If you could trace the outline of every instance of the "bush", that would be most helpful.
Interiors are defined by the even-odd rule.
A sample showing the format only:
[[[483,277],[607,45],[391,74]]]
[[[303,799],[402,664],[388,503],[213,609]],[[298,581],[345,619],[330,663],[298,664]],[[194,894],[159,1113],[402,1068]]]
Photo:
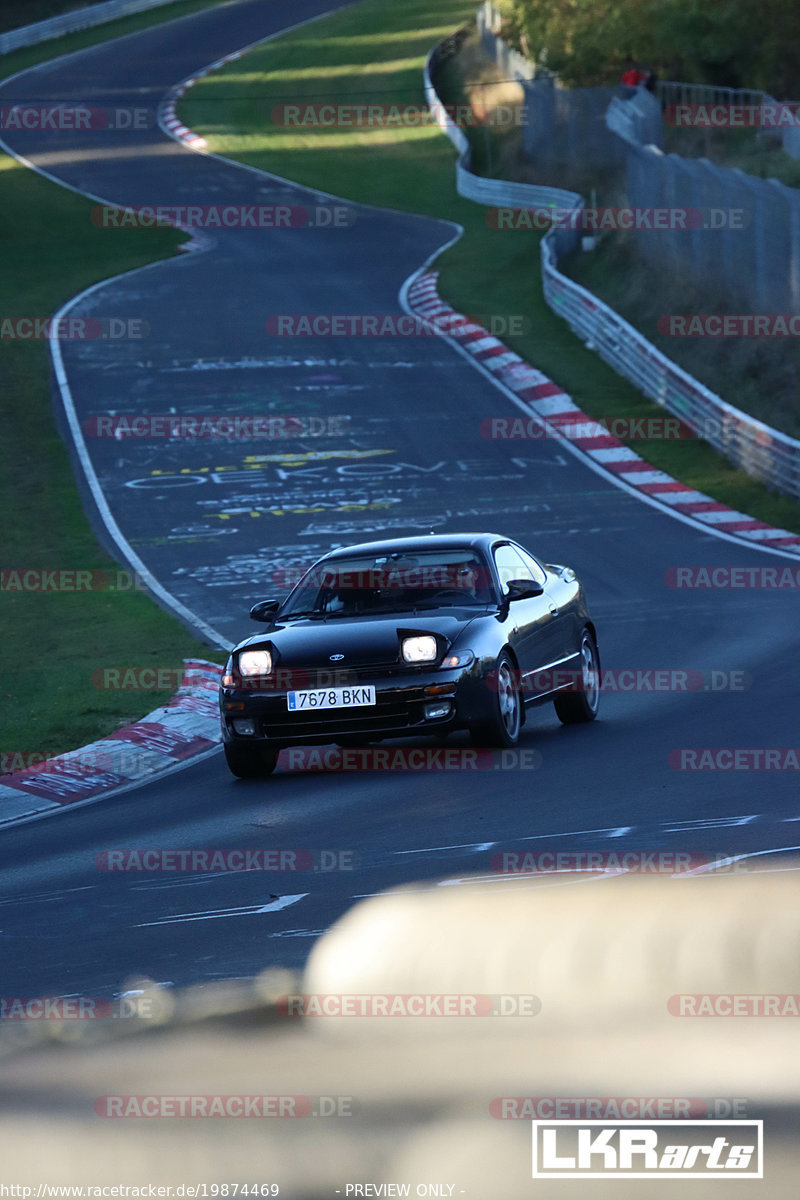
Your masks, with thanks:
[[[596,0],[580,0],[554,5],[552,0],[512,0],[501,9],[508,18],[508,29],[516,32],[518,46],[525,47],[531,59],[557,73],[565,84],[589,86],[616,82],[631,60],[646,64],[661,78],[724,86],[762,89],[779,99],[791,99],[800,94],[800,29],[796,0],[760,0],[756,19],[753,0]]]

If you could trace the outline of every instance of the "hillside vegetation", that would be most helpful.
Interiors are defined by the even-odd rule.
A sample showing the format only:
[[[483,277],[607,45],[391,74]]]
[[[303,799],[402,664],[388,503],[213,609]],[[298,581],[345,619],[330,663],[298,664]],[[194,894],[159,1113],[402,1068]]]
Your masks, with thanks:
[[[662,78],[723,86],[761,89],[779,99],[797,99],[800,94],[800,24],[797,0],[718,0],[568,0],[501,0],[498,6],[506,19],[504,35],[536,62],[557,73],[566,86],[589,86],[616,82],[631,60],[646,64]]]

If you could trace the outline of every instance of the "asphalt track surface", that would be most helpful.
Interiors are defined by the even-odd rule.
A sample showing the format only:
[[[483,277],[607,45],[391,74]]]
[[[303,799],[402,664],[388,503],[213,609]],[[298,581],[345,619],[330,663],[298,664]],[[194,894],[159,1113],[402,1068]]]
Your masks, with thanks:
[[[573,565],[586,583],[606,668],[669,668],[746,673],[744,690],[607,693],[594,726],[562,729],[549,705],[530,716],[520,745],[539,765],[482,771],[287,772],[254,784],[233,781],[220,755],[116,799],[0,834],[0,921],[6,995],[111,994],[134,972],[178,984],[252,973],[272,963],[301,966],[315,938],[356,899],[400,882],[492,871],[492,855],[507,849],[622,852],[629,850],[752,854],[798,843],[797,771],[679,771],[669,767],[669,753],[681,747],[790,747],[798,744],[797,591],[671,589],[664,576],[674,566],[779,566],[790,561],[728,543],[673,519],[608,483],[553,442],[492,442],[480,437],[481,420],[516,413],[508,399],[446,342],[431,338],[268,338],[264,320],[275,313],[401,313],[398,295],[406,278],[455,233],[446,223],[356,206],[348,227],[214,232],[212,246],[104,284],[76,304],[70,315],[144,319],[151,330],[146,340],[62,342],[66,374],[80,424],[101,414],[156,412],[350,417],[345,436],[264,443],[138,442],[86,437],[86,450],[121,533],[167,591],[228,643],[252,631],[247,606],[275,590],[274,572],[341,544],[385,534],[486,529],[509,533],[546,560]],[[0,103],[27,99],[147,107],[153,117],[147,130],[5,133],[9,147],[69,186],[121,205],[330,203],[316,194],[192,152],[168,139],[154,124],[157,105],[172,85],[228,52],[331,8],[333,4],[250,0],[155,28],[37,68],[0,87]],[[116,874],[97,869],[96,854],[122,847],[330,849],[350,852],[341,869],[323,872]],[[327,454],[293,463],[251,456]],[[106,542],[93,502],[83,484],[92,517]]]

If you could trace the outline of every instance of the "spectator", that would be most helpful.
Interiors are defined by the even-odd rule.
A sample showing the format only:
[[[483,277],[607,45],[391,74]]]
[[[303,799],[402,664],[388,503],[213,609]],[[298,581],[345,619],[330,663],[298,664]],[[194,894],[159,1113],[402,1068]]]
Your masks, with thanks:
[[[647,76],[636,63],[632,63],[621,77],[622,90],[623,98],[629,99],[636,95],[639,87],[646,84]]]

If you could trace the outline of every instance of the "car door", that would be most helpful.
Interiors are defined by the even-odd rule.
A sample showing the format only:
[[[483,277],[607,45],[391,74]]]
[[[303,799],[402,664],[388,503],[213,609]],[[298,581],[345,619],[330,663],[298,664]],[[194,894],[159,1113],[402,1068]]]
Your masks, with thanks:
[[[543,690],[533,676],[557,657],[555,619],[558,610],[545,591],[542,595],[513,601],[509,605],[508,623],[511,627],[508,640],[518,659],[526,693]],[[508,542],[494,546],[494,560],[503,596],[507,594],[509,580],[522,579],[542,586],[541,572],[537,574],[523,559],[517,547]]]
[[[575,608],[575,602],[580,586],[571,571],[564,577],[554,570],[546,568],[521,546],[515,544],[515,548],[526,565],[532,570],[534,577],[545,588],[545,592],[553,618],[550,629],[552,635],[550,664],[552,664],[552,681],[555,687],[563,683],[578,663],[577,650],[580,640],[580,627]]]

